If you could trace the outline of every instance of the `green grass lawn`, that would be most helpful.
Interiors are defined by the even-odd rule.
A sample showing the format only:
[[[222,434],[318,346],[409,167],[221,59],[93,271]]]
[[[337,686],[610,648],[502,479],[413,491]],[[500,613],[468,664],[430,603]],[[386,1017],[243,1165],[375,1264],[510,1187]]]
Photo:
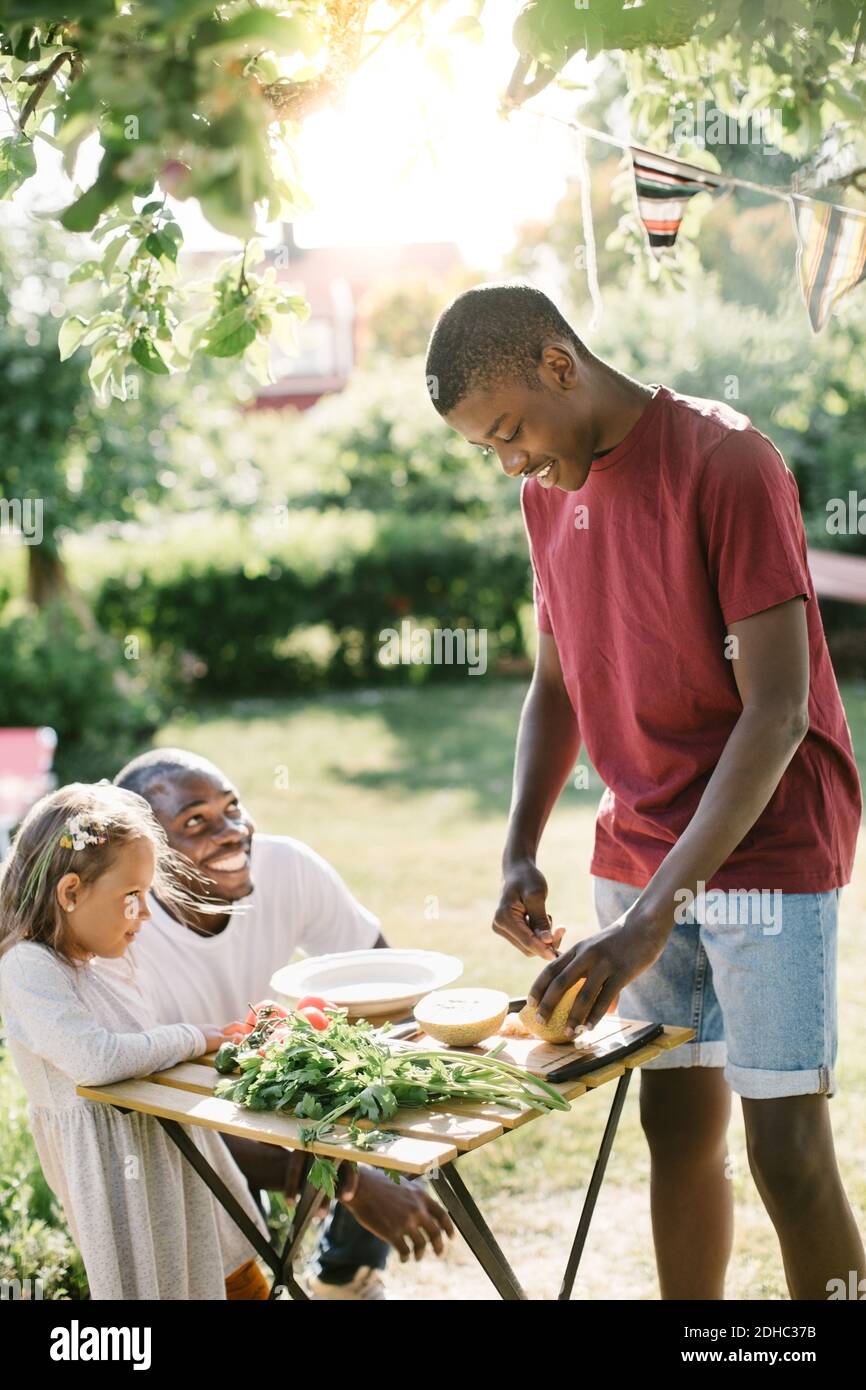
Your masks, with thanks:
[[[302,838],[334,864],[361,900],[378,915],[392,945],[428,947],[454,953],[465,962],[464,981],[524,993],[539,969],[493,935],[490,926],[499,888],[499,864],[510,792],[511,762],[523,684],[470,681],[421,690],[380,690],[308,700],[237,703],[166,726],[158,742],[194,748],[220,764],[236,782],[260,829]],[[614,1089],[605,1087],[578,1100],[569,1115],[547,1117],[460,1161],[462,1170],[533,1297],[554,1295]],[[648,1155],[638,1120],[638,1085],[632,1086],[578,1279],[577,1298],[657,1298],[649,1218]],[[866,980],[866,859],[861,851],[854,879],[842,899],[839,1089],[831,1110],[843,1174],[861,1226],[866,1216],[866,1177],[862,1164],[862,1138],[866,1125],[866,1022],[858,1005]],[[600,783],[592,772],[588,790],[566,789],[545,837],[539,862],[550,884],[549,907],[556,924],[568,926],[566,945],[595,929],[588,869]],[[756,1194],[748,1168],[740,1110],[735,1101],[730,1139],[738,1228],[727,1294],[729,1298],[787,1298],[775,1235]],[[395,1270],[394,1285],[401,1294],[419,1298],[487,1298],[493,1295],[471,1258],[455,1244],[447,1259]],[[846,705],[861,759],[866,757],[866,687],[845,687]]]

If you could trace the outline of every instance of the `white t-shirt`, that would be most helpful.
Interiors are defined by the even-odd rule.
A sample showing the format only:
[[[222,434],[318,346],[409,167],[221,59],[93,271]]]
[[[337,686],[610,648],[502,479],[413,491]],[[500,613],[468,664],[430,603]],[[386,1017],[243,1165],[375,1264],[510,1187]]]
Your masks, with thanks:
[[[380,921],[354,898],[334,867],[303,843],[290,837],[255,834],[250,854],[254,892],[242,902],[244,910],[214,936],[202,936],[176,921],[150,895],[148,904],[152,914],[123,958],[94,962],[110,972],[117,987],[140,992],[155,1023],[225,1024],[246,1015],[249,1005],[271,995],[270,977],[279,968],[289,963],[298,950],[310,955],[371,948],[380,934]]]

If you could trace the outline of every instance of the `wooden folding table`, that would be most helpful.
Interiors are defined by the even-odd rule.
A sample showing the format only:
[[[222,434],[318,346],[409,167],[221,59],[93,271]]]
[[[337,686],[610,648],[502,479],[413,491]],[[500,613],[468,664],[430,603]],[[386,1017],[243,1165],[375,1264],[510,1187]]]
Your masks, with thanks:
[[[300,1122],[286,1115],[248,1110],[212,1094],[219,1078],[209,1058],[182,1064],[149,1077],[98,1087],[78,1086],[78,1093],[89,1100],[154,1116],[246,1236],[273,1273],[272,1298],[283,1285],[294,1299],[306,1299],[292,1267],[304,1232],[315,1211],[320,1194],[306,1178],[315,1155],[358,1162],[428,1180],[502,1299],[523,1300],[527,1296],[455,1166],[460,1156],[503,1138],[506,1134],[549,1113],[531,1108],[464,1102],[414,1109],[400,1109],[391,1120],[375,1126],[393,1136],[360,1148],[349,1141],[347,1130],[338,1128],[325,1140],[307,1146],[300,1140]],[[184,1126],[201,1126],[265,1143],[303,1150],[310,1155],[288,1235],[281,1251],[272,1246],[236,1200],[187,1133]],[[659,1037],[621,1060],[602,1067],[574,1081],[561,1082],[555,1087],[570,1104],[613,1082],[617,1083],[558,1296],[561,1301],[569,1299],[633,1071],[665,1049],[675,1048],[694,1037],[694,1030],[666,1026]]]

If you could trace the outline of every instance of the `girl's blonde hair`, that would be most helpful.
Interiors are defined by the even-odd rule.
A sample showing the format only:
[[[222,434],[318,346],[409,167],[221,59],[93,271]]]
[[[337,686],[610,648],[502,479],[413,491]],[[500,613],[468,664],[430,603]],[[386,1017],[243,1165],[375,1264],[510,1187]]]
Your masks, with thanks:
[[[156,857],[152,890],[162,903],[182,920],[186,912],[227,913],[228,906],[206,900],[207,881],[197,873],[189,861],[172,849],[148,802],[142,796],[107,782],[95,784],[71,783],[40,799],[27,814],[16,835],[9,855],[0,869],[0,957],[19,941],[31,941],[46,945],[70,963],[76,963],[69,928],[54,891],[61,877],[74,872],[84,885],[91,885],[111,867],[122,845],[141,839],[150,840]]]

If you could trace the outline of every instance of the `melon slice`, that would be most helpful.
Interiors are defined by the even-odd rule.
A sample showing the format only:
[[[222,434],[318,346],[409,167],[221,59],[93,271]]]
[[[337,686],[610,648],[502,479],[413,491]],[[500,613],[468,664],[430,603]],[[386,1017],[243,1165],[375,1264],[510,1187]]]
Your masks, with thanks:
[[[540,1023],[537,1018],[535,1006],[527,1004],[520,1012],[518,1016],[530,1033],[539,1039],[553,1044],[568,1043],[574,1040],[565,1033],[568,1016],[584,980],[582,978],[564,993],[546,1024]],[[581,1025],[577,1030],[578,1035],[585,1029]]]
[[[469,1046],[479,1043],[497,1032],[506,1017],[509,1000],[508,995],[501,991],[479,988],[460,988],[434,991],[423,998],[415,1007],[414,1016],[428,1035],[445,1044],[460,1046]]]

